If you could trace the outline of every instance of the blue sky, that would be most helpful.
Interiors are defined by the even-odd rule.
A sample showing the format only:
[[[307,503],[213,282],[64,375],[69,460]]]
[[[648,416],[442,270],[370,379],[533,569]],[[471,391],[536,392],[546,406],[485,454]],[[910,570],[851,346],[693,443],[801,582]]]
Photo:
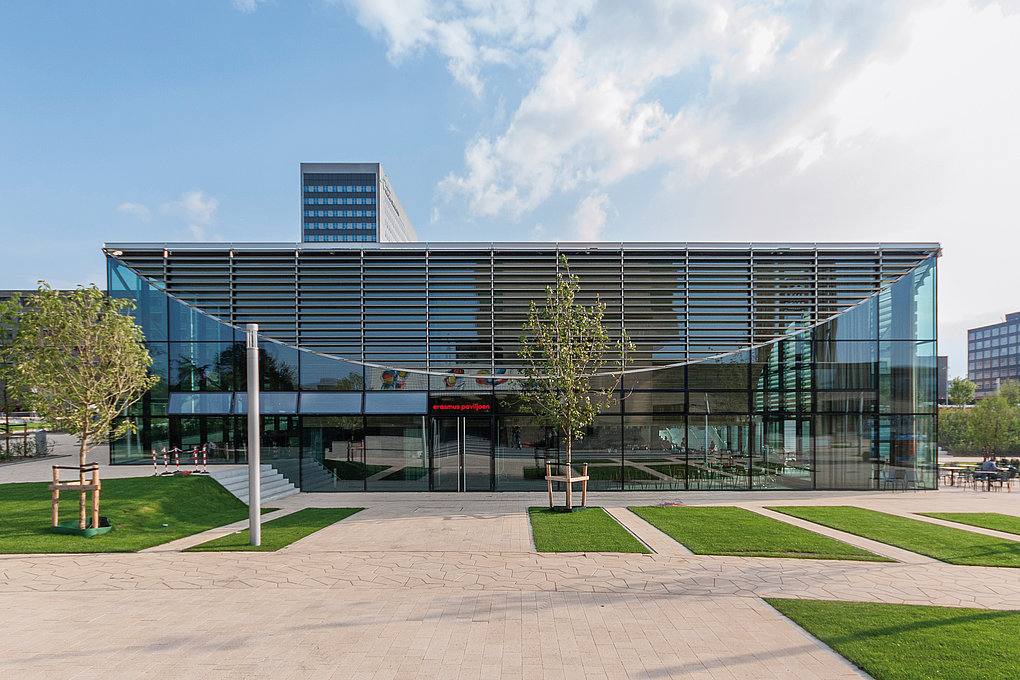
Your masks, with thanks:
[[[965,373],[965,329],[1020,309],[1015,265],[1018,240],[1016,197],[1020,191],[1020,11],[1015,3],[959,0],[843,3],[703,0],[511,2],[504,0],[216,0],[63,2],[6,0],[0,14],[0,288],[27,288],[44,278],[58,287],[103,280],[103,241],[293,241],[299,237],[298,164],[303,161],[381,161],[422,240],[673,240],[940,241],[946,250],[940,265],[940,338],[954,374]]]

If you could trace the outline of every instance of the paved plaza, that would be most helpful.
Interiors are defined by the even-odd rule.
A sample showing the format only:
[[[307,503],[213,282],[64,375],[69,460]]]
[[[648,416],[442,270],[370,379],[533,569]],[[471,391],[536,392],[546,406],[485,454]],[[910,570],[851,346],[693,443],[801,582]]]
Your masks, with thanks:
[[[895,513],[948,511],[1017,513],[1020,493],[948,488],[936,492],[592,493],[590,504],[603,506],[655,552],[648,555],[596,554],[537,554],[533,547],[525,509],[545,502],[544,494],[300,494],[274,503],[281,515],[308,506],[353,506],[367,509],[275,553],[186,553],[179,550],[228,531],[221,529],[135,554],[1,556],[0,594],[11,619],[0,644],[0,676],[15,678],[161,677],[348,678],[858,678],[863,674],[762,601],[765,596],[1020,609],[1020,575],[1016,570],[952,565],[762,509],[767,505],[853,505]],[[739,506],[823,533],[898,560],[894,563],[703,556],[693,555],[624,508],[663,502]],[[0,482],[44,479],[50,460],[0,468]]]

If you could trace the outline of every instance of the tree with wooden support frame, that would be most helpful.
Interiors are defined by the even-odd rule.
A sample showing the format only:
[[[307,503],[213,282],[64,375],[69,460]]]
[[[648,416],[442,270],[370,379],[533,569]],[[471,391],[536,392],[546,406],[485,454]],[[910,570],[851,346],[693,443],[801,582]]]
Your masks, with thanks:
[[[575,300],[580,288],[579,278],[570,272],[568,259],[561,255],[555,286],[547,286],[545,306],[539,307],[533,300],[521,340],[520,358],[524,361],[526,381],[521,397],[542,424],[554,428],[563,435],[566,446],[564,471],[553,476],[548,461],[546,478],[552,508],[552,483],[561,481],[565,486],[565,509],[572,510],[572,488],[575,483],[582,483],[582,504],[586,503],[587,465],[580,475],[575,475],[572,468],[572,445],[583,437],[584,428],[592,424],[600,411],[612,403],[627,359],[627,352],[634,349],[622,327],[619,342],[613,342],[603,322],[606,306],[597,296],[594,305],[585,306]],[[593,378],[615,365],[621,369],[599,388],[593,387]]]
[[[52,530],[62,533],[73,533],[89,537],[109,531],[111,525],[99,516],[101,483],[99,476],[99,467],[97,463],[93,463],[88,466],[53,466],[53,483],[47,487],[51,490],[51,507]],[[71,491],[80,493],[80,502],[85,503],[87,492],[92,492],[91,517],[87,527],[79,526],[76,530],[59,521],[59,500],[61,491]],[[73,470],[79,473],[79,479],[71,481],[60,481],[60,472],[62,470]],[[90,475],[91,479],[86,483],[85,475]]]
[[[135,428],[129,419],[122,417],[128,408],[160,380],[147,372],[152,362],[144,343],[143,331],[129,314],[133,301],[108,297],[93,284],[64,294],[42,282],[37,292],[28,297],[19,320],[14,344],[16,360],[14,377],[34,410],[60,429],[77,437],[79,445],[79,530],[87,529],[86,496],[87,453],[95,446],[122,436]],[[95,474],[94,504],[98,503],[98,467]],[[98,504],[93,515],[98,517]]]

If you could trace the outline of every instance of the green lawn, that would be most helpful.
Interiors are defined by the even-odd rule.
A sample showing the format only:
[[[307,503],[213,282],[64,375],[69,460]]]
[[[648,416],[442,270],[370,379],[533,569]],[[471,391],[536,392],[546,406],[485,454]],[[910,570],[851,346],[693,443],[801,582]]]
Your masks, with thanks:
[[[531,507],[529,513],[536,549],[540,552],[606,552],[649,553],[650,551],[621,525],[601,508],[591,507],[579,512],[567,513],[556,512],[547,508]]]
[[[275,551],[326,527],[342,520],[358,512],[364,508],[306,508],[262,524],[261,529],[261,544],[257,547],[249,545],[250,535],[248,529],[186,549],[190,551]]]
[[[771,508],[774,510],[921,554],[952,564],[984,566],[1020,567],[1020,543],[978,534],[964,530],[937,525],[917,520],[849,506],[820,506],[806,507],[789,506]]]
[[[1020,612],[925,606],[767,598],[768,603],[877,680],[909,680],[927,678],[943,678],[955,680],[1009,680],[1020,677],[1020,665],[1016,652],[1016,640],[1020,638]]]
[[[56,534],[50,532],[51,510],[51,495],[46,482],[0,485],[0,553],[132,552],[244,519],[248,516],[248,507],[207,476],[150,477],[102,480],[101,515],[108,517],[114,528],[109,533],[89,538]],[[61,492],[60,519],[75,519],[78,515],[78,493]]]
[[[894,561],[847,544],[740,508],[730,507],[629,507],[631,511],[697,554],[732,555],[762,557],[785,557],[874,561]]]
[[[995,513],[917,513],[925,516],[1009,533],[1020,534],[1020,517]]]

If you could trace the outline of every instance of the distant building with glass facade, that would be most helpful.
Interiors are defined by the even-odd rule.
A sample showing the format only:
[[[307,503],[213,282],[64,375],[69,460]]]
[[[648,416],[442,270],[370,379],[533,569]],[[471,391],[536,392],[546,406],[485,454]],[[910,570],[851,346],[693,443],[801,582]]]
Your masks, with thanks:
[[[1000,384],[1004,382],[1020,380],[1020,311],[1005,315],[1005,321],[968,330],[968,378],[976,385],[975,396],[979,398],[996,393]]]
[[[521,403],[520,335],[532,300],[541,303],[564,254],[582,286],[581,302],[606,302],[606,324],[617,339],[624,328],[634,345],[617,398],[575,445],[574,462],[588,462],[592,488],[617,490],[935,488],[936,366],[935,284],[938,244],[468,244],[409,244],[335,248],[328,244],[107,244],[109,294],[133,299],[161,382],[131,412],[139,433],[111,444],[113,463],[148,463],[152,448],[207,445],[214,463],[245,460],[246,418],[244,323],[261,324],[262,456],[305,491],[544,490],[544,462],[562,455],[558,434],[539,426]]]
[[[302,242],[357,243],[396,243],[417,241],[417,235],[380,163],[301,163]]]

